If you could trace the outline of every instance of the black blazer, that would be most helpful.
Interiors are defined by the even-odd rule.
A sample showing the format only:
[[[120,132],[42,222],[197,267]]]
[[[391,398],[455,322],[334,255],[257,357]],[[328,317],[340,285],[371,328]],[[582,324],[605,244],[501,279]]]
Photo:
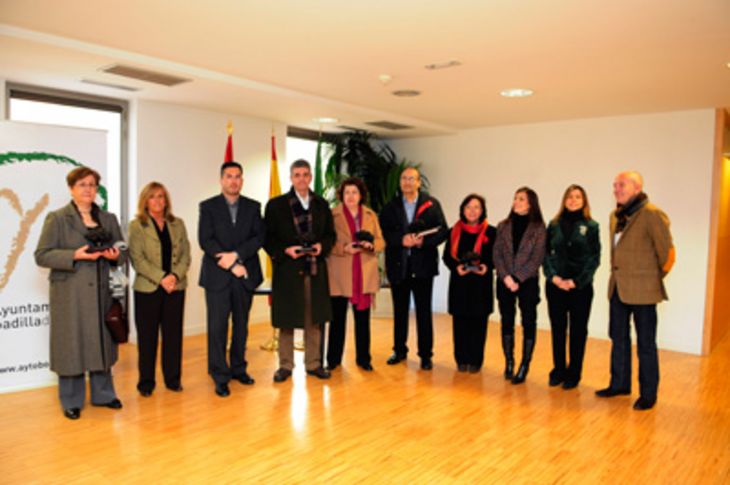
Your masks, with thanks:
[[[423,226],[427,228],[440,227],[437,233],[425,236],[423,246],[411,248],[409,262],[408,249],[402,246],[402,239],[404,235],[410,232],[402,197],[400,193],[387,204],[381,211],[379,219],[384,238],[386,242],[385,255],[386,271],[388,279],[391,283],[398,283],[410,276],[420,278],[435,277],[438,273],[438,247],[450,233],[439,201],[425,193],[420,192],[418,197],[416,210],[429,200],[431,204],[417,219],[423,220]]]
[[[263,279],[258,253],[264,242],[265,229],[261,214],[261,207],[259,202],[240,195],[236,223],[233,224],[225,197],[221,194],[201,202],[199,206],[199,215],[198,238],[200,246],[204,253],[202,261],[199,283],[203,288],[210,290],[220,290],[231,284],[241,284],[249,291],[255,290],[261,283]],[[248,273],[248,278],[236,278],[231,272],[218,267],[215,255],[218,253],[236,251]]]

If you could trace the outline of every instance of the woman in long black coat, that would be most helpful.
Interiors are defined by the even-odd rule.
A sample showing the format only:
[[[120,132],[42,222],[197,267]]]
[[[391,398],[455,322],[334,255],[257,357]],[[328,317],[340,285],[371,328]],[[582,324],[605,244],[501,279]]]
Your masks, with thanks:
[[[489,315],[493,312],[493,271],[492,252],[497,230],[488,223],[485,199],[477,194],[470,194],[460,204],[460,219],[452,228],[443,253],[443,261],[451,271],[449,284],[448,309],[453,318],[453,335],[455,360],[459,371],[475,373],[479,371],[483,362]]]

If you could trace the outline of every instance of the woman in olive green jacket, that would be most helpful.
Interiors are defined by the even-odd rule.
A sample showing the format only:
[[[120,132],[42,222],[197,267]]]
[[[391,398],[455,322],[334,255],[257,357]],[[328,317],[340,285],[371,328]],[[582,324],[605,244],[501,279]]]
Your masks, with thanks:
[[[151,182],[144,187],[139,197],[137,216],[129,225],[129,253],[136,275],[133,287],[135,302],[135,320],[137,331],[139,379],[137,387],[142,396],[150,396],[155,388],[155,370],[158,336],[161,328],[162,336],[162,368],[166,386],[170,390],[181,392],[181,369],[184,301],[187,282],[186,276],[191,262],[189,241],[183,221],[172,214],[169,193],[161,183]]]
[[[600,263],[599,225],[591,218],[589,203],[584,189],[578,185],[571,185],[565,191],[559,211],[547,228],[547,248],[543,266],[546,279],[546,293],[551,324],[553,361],[554,365],[549,377],[549,386],[556,386],[561,384],[564,389],[576,388],[580,380],[587,335],[587,329],[593,295],[592,281],[595,272]],[[566,367],[566,335],[570,326],[569,348],[570,362]]]

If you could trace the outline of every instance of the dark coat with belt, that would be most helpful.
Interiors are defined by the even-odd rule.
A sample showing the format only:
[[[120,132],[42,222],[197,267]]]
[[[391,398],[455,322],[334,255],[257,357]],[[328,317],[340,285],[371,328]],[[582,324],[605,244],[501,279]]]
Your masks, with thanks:
[[[438,200],[423,192],[419,192],[415,210],[430,202],[430,207],[426,208],[418,217],[414,216],[414,220],[421,220],[423,228],[439,227],[438,232],[424,237],[423,246],[410,248],[410,258],[408,249],[402,245],[402,237],[410,232],[402,195],[398,195],[382,208],[380,215],[380,224],[386,244],[385,253],[385,263],[388,280],[392,283],[400,283],[408,277],[425,278],[432,278],[438,274],[438,246],[445,240],[449,233],[448,225]]]
[[[306,257],[294,259],[285,254],[285,248],[301,245],[294,223],[294,218],[289,198],[294,195],[290,192],[272,199],[267,203],[265,211],[266,237],[264,247],[272,261],[272,326],[279,328],[304,328],[304,281]],[[320,324],[331,320],[331,309],[326,258],[332,249],[336,239],[332,213],[327,202],[322,198],[310,193],[309,209],[312,213],[313,224],[312,233],[314,241],[321,243],[322,250],[317,259],[317,274],[311,277],[311,302],[313,323]]]
[[[601,248],[599,234],[599,226],[597,222],[591,219],[577,221],[573,227],[572,234],[564,235],[559,221],[552,221],[547,227],[547,248],[543,268],[546,280],[550,283],[555,275],[563,279],[572,279],[578,289],[584,288],[591,284],[596,270],[600,264],[600,254]]]
[[[538,277],[539,270],[544,258],[546,247],[546,230],[544,224],[537,222],[529,223],[520,242],[517,252],[513,252],[512,229],[512,220],[508,218],[498,224],[493,256],[498,278],[502,281],[507,275],[511,275],[519,282],[523,282],[530,278]]]
[[[76,376],[88,371],[108,370],[117,361],[117,345],[113,340],[104,322],[104,318],[112,303],[109,285],[110,264],[124,264],[126,257],[123,252],[118,260],[113,263],[103,258],[93,261],[74,261],[74,254],[77,249],[89,243],[85,237],[87,229],[75,207],[70,203],[62,208],[49,213],[45,220],[35,253],[35,261],[40,267],[50,268],[50,369],[62,376]],[[111,233],[114,242],[123,240],[117,219],[113,214],[100,210],[99,219],[101,226]]]
[[[238,284],[253,292],[261,283],[263,278],[258,253],[263,244],[265,231],[261,215],[260,203],[244,196],[239,196],[236,224],[233,223],[225,197],[221,194],[201,202],[200,207],[198,234],[199,245],[204,252],[199,280],[199,284],[207,290],[219,291],[231,284]],[[237,278],[231,271],[218,267],[216,253],[236,251],[248,274],[248,278]]]
[[[481,246],[481,262],[487,266],[487,272],[482,276],[472,273],[460,276],[456,269],[460,262],[451,256],[451,237],[447,239],[443,254],[443,260],[445,264],[451,271],[448,294],[448,312],[453,315],[465,317],[485,317],[493,312],[493,249],[496,237],[496,229],[489,224],[484,232],[488,240]],[[460,257],[473,250],[477,235],[462,232],[456,257]]]

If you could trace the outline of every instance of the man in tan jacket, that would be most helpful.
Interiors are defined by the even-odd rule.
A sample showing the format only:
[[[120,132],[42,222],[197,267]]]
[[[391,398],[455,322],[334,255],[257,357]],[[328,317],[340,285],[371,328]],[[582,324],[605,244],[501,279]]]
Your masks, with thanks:
[[[659,208],[650,203],[643,189],[643,178],[637,171],[621,172],[614,180],[613,188],[618,208],[610,216],[611,258],[611,272],[608,290],[610,305],[609,335],[612,341],[611,364],[611,381],[609,387],[595,392],[600,397],[611,397],[631,394],[631,351],[630,318],[633,313],[637,337],[639,368],[640,397],[634,404],[634,410],[650,410],[656,402],[659,374],[656,340],[657,317],[656,304],[668,298],[663,283],[675,260],[675,252],[669,228],[669,219]]]

